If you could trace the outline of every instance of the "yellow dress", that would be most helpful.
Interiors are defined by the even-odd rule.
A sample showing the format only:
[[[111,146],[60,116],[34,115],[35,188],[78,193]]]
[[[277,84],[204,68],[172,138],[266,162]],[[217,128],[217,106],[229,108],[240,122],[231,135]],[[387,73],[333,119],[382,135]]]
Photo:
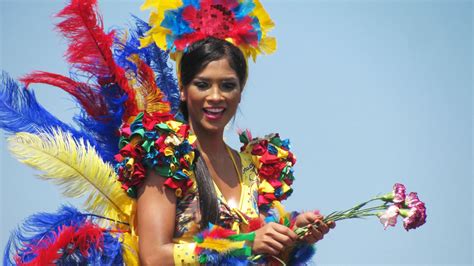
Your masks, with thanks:
[[[259,214],[257,202],[258,196],[258,179],[250,154],[239,153],[242,164],[240,185],[241,189],[240,201],[236,207],[229,204],[215,183],[214,183],[219,205],[219,218],[218,225],[239,232],[241,224],[246,224],[249,219],[257,218]],[[199,196],[196,182],[193,182],[192,188],[187,191],[185,195],[177,200],[174,239],[174,243],[188,243],[193,242],[193,236],[197,234],[200,230],[200,219]]]

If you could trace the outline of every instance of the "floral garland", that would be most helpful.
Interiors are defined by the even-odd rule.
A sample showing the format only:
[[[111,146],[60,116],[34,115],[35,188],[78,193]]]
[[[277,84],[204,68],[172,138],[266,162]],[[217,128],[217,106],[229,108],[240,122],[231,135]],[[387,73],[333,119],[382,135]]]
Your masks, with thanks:
[[[263,138],[258,138],[252,139],[250,132],[247,130],[240,133],[240,141],[244,144],[240,151],[252,154],[252,159],[257,171],[260,180],[259,189],[258,205],[261,211],[268,211],[271,207],[274,201],[281,201],[290,196],[293,190],[290,186],[292,185],[294,178],[293,174],[294,170],[292,168],[296,162],[296,158],[290,150],[290,143],[288,139],[282,140],[277,133],[268,135]]]
[[[154,169],[160,176],[167,177],[164,185],[174,190],[177,197],[181,197],[193,184],[191,177],[193,173],[194,167],[195,149],[194,144],[196,137],[190,131],[190,125],[174,120],[171,115],[157,112],[152,114],[145,113],[141,113],[136,116],[132,123],[123,125],[120,131],[119,153],[115,157],[117,163],[114,167],[118,175],[118,179],[122,184],[122,188],[127,192],[130,197],[136,198],[138,188],[144,181],[146,168]]]

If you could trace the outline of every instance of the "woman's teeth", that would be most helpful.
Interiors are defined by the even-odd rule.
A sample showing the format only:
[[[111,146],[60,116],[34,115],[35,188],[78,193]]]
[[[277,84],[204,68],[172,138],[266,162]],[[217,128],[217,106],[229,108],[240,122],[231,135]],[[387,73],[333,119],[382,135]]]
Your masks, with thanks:
[[[225,110],[225,108],[205,108],[203,109],[206,116],[207,117],[210,119],[216,119],[220,118],[223,114]]]

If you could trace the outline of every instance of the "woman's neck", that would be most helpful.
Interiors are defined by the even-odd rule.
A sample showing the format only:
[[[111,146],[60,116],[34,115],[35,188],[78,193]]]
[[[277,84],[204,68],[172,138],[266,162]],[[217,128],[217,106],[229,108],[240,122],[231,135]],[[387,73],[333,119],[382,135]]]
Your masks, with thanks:
[[[214,132],[210,132],[206,130],[199,128],[199,126],[194,126],[190,122],[191,129],[197,138],[197,142],[200,152],[206,154],[208,158],[222,158],[222,155],[227,153],[226,145],[223,139],[223,130]]]

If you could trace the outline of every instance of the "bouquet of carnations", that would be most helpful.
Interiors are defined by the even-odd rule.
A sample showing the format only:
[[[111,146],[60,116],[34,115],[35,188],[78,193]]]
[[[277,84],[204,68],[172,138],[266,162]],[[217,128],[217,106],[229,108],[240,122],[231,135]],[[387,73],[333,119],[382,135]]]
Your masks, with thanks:
[[[251,250],[244,242],[253,240],[254,233],[238,234],[230,230],[226,230],[219,227],[211,227],[202,237],[196,240],[199,252],[200,263],[207,264],[212,264],[231,263],[240,265],[257,264],[272,264],[279,263],[283,265],[298,265],[305,264],[314,255],[315,251],[314,246],[298,241],[294,247],[289,247],[284,259],[273,256],[259,255],[251,255]],[[405,185],[397,183],[393,187],[393,191],[389,193],[375,197],[346,210],[333,212],[326,216],[322,221],[326,223],[349,219],[374,216],[378,217],[385,229],[389,226],[396,226],[398,216],[403,217],[403,225],[406,230],[414,229],[423,225],[426,221],[426,210],[425,203],[420,200],[416,192],[410,192],[407,196]],[[318,222],[302,227],[294,227],[294,220],[298,213],[285,213],[280,206],[276,208],[270,210],[266,222],[272,221],[285,225],[291,228],[302,238],[313,227],[318,227]]]
[[[393,191],[389,193],[379,196],[355,206],[347,210],[343,211],[334,212],[326,216],[323,220],[325,222],[336,221],[348,219],[376,216],[379,218],[385,229],[389,226],[396,226],[398,216],[404,217],[403,224],[405,229],[407,230],[418,228],[426,222],[426,210],[425,203],[420,200],[416,192],[410,192],[407,196],[405,185],[397,183],[393,187]],[[305,227],[294,229],[300,235],[304,235],[311,226],[317,226],[315,225],[309,225]],[[382,203],[380,205],[369,207],[366,206],[374,202]]]

